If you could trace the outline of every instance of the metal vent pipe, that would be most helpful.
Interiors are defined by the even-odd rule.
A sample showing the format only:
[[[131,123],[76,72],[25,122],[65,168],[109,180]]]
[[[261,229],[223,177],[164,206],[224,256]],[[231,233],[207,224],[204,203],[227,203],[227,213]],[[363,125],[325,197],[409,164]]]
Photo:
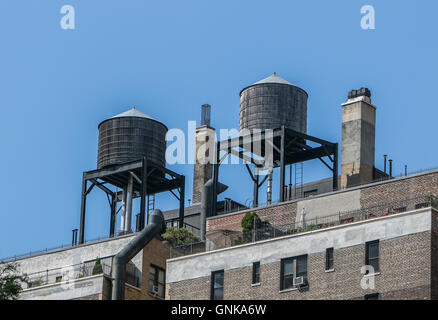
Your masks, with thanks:
[[[201,194],[201,198],[200,229],[200,240],[205,242],[206,226],[206,218],[214,215],[213,208],[214,208],[213,204],[214,180],[210,178],[204,185]],[[229,187],[223,184],[218,182],[216,190],[218,195],[223,192]]]
[[[152,210],[151,214],[149,217],[149,224],[115,256],[114,255],[112,266],[113,281],[112,288],[112,300],[124,300],[125,284],[126,264],[132,259],[156,236],[161,234],[165,231],[166,227],[163,214],[160,210]]]
[[[392,161],[394,160],[390,159],[389,162],[389,176],[392,177]]]

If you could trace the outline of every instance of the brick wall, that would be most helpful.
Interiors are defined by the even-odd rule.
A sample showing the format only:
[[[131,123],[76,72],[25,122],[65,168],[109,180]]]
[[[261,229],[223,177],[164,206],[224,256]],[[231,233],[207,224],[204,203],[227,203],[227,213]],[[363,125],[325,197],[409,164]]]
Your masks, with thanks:
[[[255,211],[260,218],[264,221],[268,221],[272,224],[276,225],[280,225],[289,224],[295,222],[296,213],[297,209],[297,202],[292,202],[294,203],[289,203],[267,207],[256,208],[237,213],[238,214],[231,214],[207,220],[207,231],[220,230],[226,230],[241,231],[241,221],[244,216],[247,212]]]
[[[125,300],[156,300],[159,299],[149,294],[149,269],[151,264],[152,264],[166,270],[166,261],[170,256],[170,249],[169,245],[165,244],[160,240],[154,237],[143,250],[143,258],[141,286],[139,288],[126,284],[125,287]],[[98,296],[92,298],[92,300],[111,300],[111,281],[105,277],[104,281],[103,292]]]
[[[438,171],[426,174],[418,175],[401,179],[391,180],[381,183],[365,186],[360,189],[360,204],[362,208],[366,208],[388,203],[391,201],[396,209],[398,205],[401,207],[406,199],[420,198],[434,193],[438,195]],[[267,207],[257,208],[243,211],[238,213],[215,217],[207,220],[207,231],[218,230],[228,230],[241,231],[241,221],[246,212],[251,211],[255,211],[263,220],[267,220],[271,223],[278,226],[295,222],[297,214],[297,202],[288,202]],[[407,208],[410,210],[415,208]]]
[[[432,288],[431,293],[432,299],[437,300],[438,298],[438,215],[436,211],[432,216],[432,220],[431,222],[432,226],[431,237],[431,264],[432,268],[431,277],[431,286]]]
[[[334,272],[325,272],[325,252],[314,253],[308,256],[308,271],[309,289],[306,293],[296,290],[279,292],[280,278],[280,261],[261,265],[261,286],[251,287],[252,268],[248,266],[229,270],[225,270],[224,287],[224,299],[231,299],[363,299],[365,294],[379,292],[381,299],[431,299],[431,250],[436,244],[431,245],[431,232],[422,232],[416,234],[380,241],[380,274],[375,277],[376,290],[363,290],[360,285],[361,275],[360,270],[365,262],[365,244],[334,250]],[[167,284],[168,298],[175,299],[210,299],[210,276]]]
[[[125,291],[125,300],[156,300],[159,298],[152,296],[154,295],[149,294],[149,279],[150,265],[152,264],[165,270],[166,268],[166,261],[170,256],[170,249],[169,245],[165,244],[160,240],[155,237],[143,250],[143,261],[142,272],[141,287],[137,289],[132,287],[126,286]]]
[[[411,199],[433,194],[438,194],[438,172],[404,178],[362,188],[361,191],[361,207],[367,207],[374,206],[380,203],[386,203],[390,201],[402,201],[405,199]]]

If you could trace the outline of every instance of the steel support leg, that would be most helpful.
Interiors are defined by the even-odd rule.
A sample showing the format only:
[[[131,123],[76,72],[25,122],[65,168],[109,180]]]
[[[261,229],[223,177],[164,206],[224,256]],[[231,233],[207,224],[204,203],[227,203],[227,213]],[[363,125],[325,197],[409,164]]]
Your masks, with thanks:
[[[85,174],[83,174],[82,185],[81,204],[81,210],[80,223],[79,240],[79,244],[83,244],[84,243],[85,221],[86,207],[87,187],[87,181],[85,178]]]
[[[146,206],[147,186],[147,159],[143,157],[142,175],[141,194],[140,215],[140,220],[139,231],[140,231],[144,228],[146,219]]]
[[[283,125],[281,128],[281,137],[280,156],[280,202],[283,202],[285,199],[284,195],[285,177],[285,161],[284,157],[285,151],[285,128]]]
[[[338,190],[338,143],[336,143],[334,149],[335,149],[334,154],[333,161],[334,159],[333,166],[333,191]]]
[[[180,179],[180,184],[181,182],[180,189],[180,197],[179,202],[180,200],[179,213],[179,228],[183,228],[184,226],[185,200],[185,178],[183,175]]]

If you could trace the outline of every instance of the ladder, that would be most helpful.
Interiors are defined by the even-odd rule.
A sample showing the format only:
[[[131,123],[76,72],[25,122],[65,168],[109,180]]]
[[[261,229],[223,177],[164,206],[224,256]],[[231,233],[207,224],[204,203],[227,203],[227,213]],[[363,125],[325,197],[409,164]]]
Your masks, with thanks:
[[[295,199],[304,197],[303,196],[303,162],[299,162],[299,163],[294,164],[295,170],[295,186],[294,191],[295,189],[295,193],[294,195]]]
[[[148,195],[147,204],[147,215],[149,218],[149,216],[151,212],[151,211],[155,209],[155,194],[151,194],[153,195]]]

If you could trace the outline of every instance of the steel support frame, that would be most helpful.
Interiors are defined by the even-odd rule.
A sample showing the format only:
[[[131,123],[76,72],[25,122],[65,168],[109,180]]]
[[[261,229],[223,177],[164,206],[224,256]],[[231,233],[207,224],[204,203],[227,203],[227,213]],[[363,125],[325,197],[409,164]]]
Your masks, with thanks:
[[[279,153],[280,181],[280,202],[285,201],[285,167],[290,164],[318,159],[332,171],[332,186],[334,191],[338,189],[338,143],[334,143],[292,130],[283,126],[273,130],[272,139],[280,138],[280,149],[273,146]],[[216,212],[217,200],[217,192],[216,192],[221,161],[220,152],[226,152],[222,160],[231,154],[237,156],[243,160],[254,164],[254,176],[247,165],[247,169],[254,183],[253,207],[258,207],[258,190],[266,180],[266,176],[259,184],[259,177],[256,173],[256,167],[260,167],[260,160],[255,159],[251,150],[244,150],[243,137],[240,136],[235,138],[224,141],[220,141],[216,143],[216,153],[215,162],[213,165],[213,179],[214,183],[213,194],[213,204],[214,212]],[[261,130],[255,140],[253,132],[250,133],[252,143],[261,142],[266,143],[266,130]],[[289,147],[300,147],[303,151],[290,153],[288,151]],[[314,148],[306,144],[308,140],[321,145]],[[327,156],[332,163],[332,166],[328,165],[322,158]],[[297,139],[301,139],[305,141],[304,145],[295,141]],[[251,156],[244,155],[243,152],[250,152]],[[233,148],[240,148],[240,151],[233,150]],[[290,137],[292,141],[285,141]],[[287,156],[290,161],[285,161]]]
[[[82,184],[80,221],[79,236],[79,244],[83,244],[85,241],[86,204],[87,196],[92,190],[96,186],[107,194],[110,204],[110,228],[109,237],[114,237],[115,233],[117,210],[117,204],[121,199],[121,193],[112,191],[104,185],[108,182],[100,182],[97,180],[120,173],[124,173],[128,172],[133,175],[136,180],[140,179],[131,171],[137,169],[141,169],[141,175],[140,192],[133,192],[133,198],[141,197],[139,225],[136,229],[140,231],[145,227],[146,217],[146,198],[149,192],[153,191],[148,189],[148,176],[155,170],[161,171],[164,175],[167,174],[172,177],[172,181],[163,177],[164,188],[167,189],[160,192],[169,191],[176,195],[171,191],[176,188],[179,192],[179,197],[175,197],[179,200],[179,226],[181,229],[184,225],[184,212],[185,190],[185,176],[176,173],[168,169],[149,164],[146,158],[140,160],[110,167],[83,173]],[[147,174],[150,167],[151,171]],[[90,187],[87,186],[91,183]]]

